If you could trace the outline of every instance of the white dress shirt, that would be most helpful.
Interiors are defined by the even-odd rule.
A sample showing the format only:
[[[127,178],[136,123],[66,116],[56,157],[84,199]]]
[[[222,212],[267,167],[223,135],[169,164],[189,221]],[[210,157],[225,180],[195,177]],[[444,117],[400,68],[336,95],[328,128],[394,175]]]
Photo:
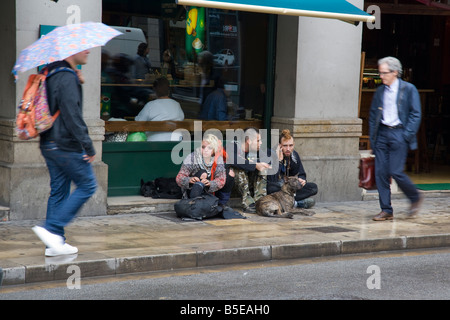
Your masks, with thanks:
[[[398,116],[398,110],[397,99],[399,88],[399,80],[395,79],[391,86],[385,86],[384,94],[383,99],[383,117],[381,121],[383,125],[392,126],[396,126],[402,124]]]

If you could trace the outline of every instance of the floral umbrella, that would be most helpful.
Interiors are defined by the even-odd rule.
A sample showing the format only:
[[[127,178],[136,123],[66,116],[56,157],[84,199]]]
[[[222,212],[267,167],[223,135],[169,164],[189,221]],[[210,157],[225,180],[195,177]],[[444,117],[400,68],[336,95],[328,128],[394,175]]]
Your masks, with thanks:
[[[17,80],[17,73],[26,71],[33,68],[59,60],[63,60],[68,57],[79,52],[98,46],[103,46],[112,38],[122,33],[102,23],[90,22],[85,22],[78,24],[72,24],[56,28],[23,50],[20,54],[13,68],[12,72]]]

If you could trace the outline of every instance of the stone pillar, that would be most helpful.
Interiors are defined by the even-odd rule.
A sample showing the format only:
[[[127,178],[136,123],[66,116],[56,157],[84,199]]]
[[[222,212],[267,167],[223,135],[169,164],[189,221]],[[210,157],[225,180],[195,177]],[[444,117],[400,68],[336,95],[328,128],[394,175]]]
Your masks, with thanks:
[[[101,0],[76,0],[69,3],[44,0],[18,0],[5,2],[0,13],[0,37],[4,43],[10,44],[0,51],[0,56],[5,63],[0,64],[4,77],[0,79],[0,151],[0,206],[6,206],[10,208],[9,220],[45,219],[47,200],[50,192],[48,171],[39,149],[39,138],[28,141],[19,140],[15,132],[15,119],[18,105],[29,74],[36,72],[36,68],[19,75],[19,80],[15,84],[11,71],[15,61],[22,49],[39,38],[39,25],[48,25],[61,26],[66,24],[87,21],[101,21]],[[101,215],[106,214],[107,180],[107,165],[102,162],[102,141],[104,137],[104,123],[100,118],[100,48],[96,48],[91,51],[87,65],[82,67],[86,82],[83,86],[83,113],[92,139],[97,152],[96,159],[93,164],[99,185],[96,193],[84,206],[79,215]]]
[[[315,18],[278,16],[278,25],[275,90],[274,97],[274,114],[272,122],[272,129],[290,129],[294,136],[296,151],[300,154],[309,181],[317,183],[319,190],[316,201],[345,201],[361,199],[361,190],[358,185],[359,138],[362,130],[362,122],[358,117],[358,104],[362,25],[357,26],[341,21]]]

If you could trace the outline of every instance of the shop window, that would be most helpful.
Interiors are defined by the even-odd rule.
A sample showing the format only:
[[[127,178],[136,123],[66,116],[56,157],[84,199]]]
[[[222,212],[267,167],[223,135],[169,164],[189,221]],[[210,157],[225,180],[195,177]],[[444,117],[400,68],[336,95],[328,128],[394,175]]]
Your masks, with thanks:
[[[103,22],[120,30],[124,34],[115,38],[102,48],[101,118],[105,120],[134,120],[147,103],[157,98],[153,85],[155,80],[161,77],[168,79],[170,84],[170,97],[181,105],[185,120],[248,121],[262,121],[265,108],[265,82],[267,53],[268,15],[194,7],[188,7],[174,18],[159,14],[135,15],[129,12],[103,12]]]

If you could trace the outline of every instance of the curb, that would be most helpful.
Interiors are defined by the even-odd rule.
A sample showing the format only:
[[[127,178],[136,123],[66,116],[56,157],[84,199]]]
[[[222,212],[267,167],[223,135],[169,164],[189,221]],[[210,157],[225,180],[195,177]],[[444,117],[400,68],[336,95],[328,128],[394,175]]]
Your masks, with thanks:
[[[200,251],[181,253],[130,257],[122,258],[107,257],[99,259],[94,257],[90,259],[88,254],[79,254],[87,260],[81,261],[57,263],[57,257],[48,259],[44,265],[24,265],[3,267],[3,285],[15,285],[62,280],[69,280],[73,272],[72,266],[79,266],[79,275],[83,278],[102,276],[113,276],[121,274],[129,274],[145,272],[178,270],[242,263],[261,262],[275,260],[307,258],[387,251],[421,249],[425,248],[450,247],[450,234],[439,234],[441,235],[405,236],[390,238],[379,238],[360,240],[342,240],[323,242],[295,244],[273,245],[206,251]]]

